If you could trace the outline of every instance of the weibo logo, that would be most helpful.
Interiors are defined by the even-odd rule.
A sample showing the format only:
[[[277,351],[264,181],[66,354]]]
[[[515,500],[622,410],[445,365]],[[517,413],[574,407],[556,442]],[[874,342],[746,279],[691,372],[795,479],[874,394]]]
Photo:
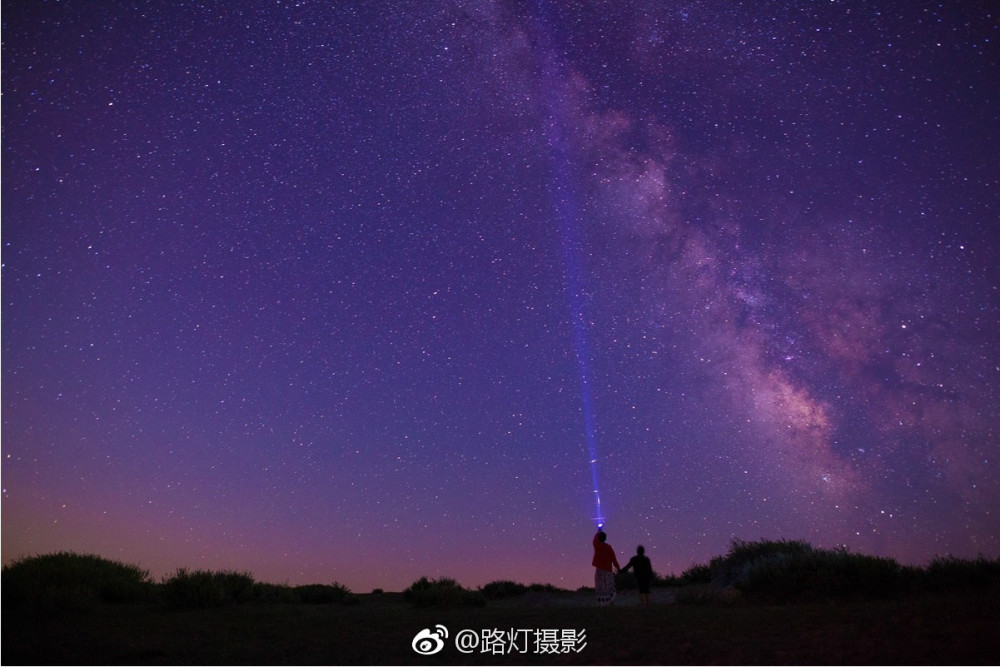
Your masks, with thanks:
[[[421,630],[414,638],[412,642],[412,647],[415,652],[421,655],[432,655],[437,653],[443,649],[444,645],[444,641],[448,636],[448,631],[445,626],[438,624],[434,630],[428,629]]]

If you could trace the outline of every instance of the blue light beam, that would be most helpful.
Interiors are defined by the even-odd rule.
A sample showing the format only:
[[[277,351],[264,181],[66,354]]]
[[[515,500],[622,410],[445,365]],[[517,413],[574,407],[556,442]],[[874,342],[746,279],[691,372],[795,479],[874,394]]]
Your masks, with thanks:
[[[569,204],[565,198],[560,198],[557,209],[562,236],[566,288],[571,319],[571,326],[575,348],[580,384],[580,400],[584,423],[584,433],[589,459],[595,508],[595,521],[598,527],[602,527],[604,522],[599,483],[595,417],[591,386],[590,360],[588,346],[588,329],[583,292],[581,287],[582,275],[580,264],[580,249],[576,219],[576,207]]]
[[[543,49],[544,57],[542,80],[546,102],[546,118],[548,143],[552,153],[552,190],[556,217],[559,224],[563,254],[565,286],[580,383],[580,401],[584,422],[584,435],[589,456],[595,513],[594,519],[598,528],[603,527],[605,520],[602,507],[599,481],[595,418],[591,384],[590,359],[588,344],[589,337],[581,262],[583,252],[579,229],[580,214],[572,170],[573,163],[566,134],[566,120],[569,114],[566,97],[565,77],[552,48]]]

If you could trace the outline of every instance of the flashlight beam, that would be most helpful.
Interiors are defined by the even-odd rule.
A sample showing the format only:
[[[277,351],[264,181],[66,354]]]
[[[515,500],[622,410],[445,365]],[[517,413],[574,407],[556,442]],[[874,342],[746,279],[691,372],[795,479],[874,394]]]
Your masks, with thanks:
[[[565,284],[580,383],[580,406],[583,414],[586,449],[590,466],[597,525],[603,525],[604,517],[601,503],[593,400],[591,388],[587,317],[581,263],[583,253],[579,230],[580,213],[578,203],[579,196],[574,178],[567,119],[571,117],[572,94],[568,91],[565,83],[568,79],[564,66],[557,55],[560,51],[554,42],[558,39],[557,29],[547,20],[551,10],[548,2],[538,2],[541,15],[541,65],[546,115],[545,121],[549,146],[551,150],[551,189],[555,216],[560,227],[565,273]]]

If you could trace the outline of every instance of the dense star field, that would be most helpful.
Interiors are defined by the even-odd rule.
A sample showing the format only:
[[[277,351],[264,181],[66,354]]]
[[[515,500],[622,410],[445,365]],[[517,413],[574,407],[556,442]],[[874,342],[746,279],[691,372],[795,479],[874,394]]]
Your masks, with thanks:
[[[162,576],[180,567],[249,570],[258,580],[400,590],[422,575],[451,577],[470,587],[502,578],[575,587],[590,583],[597,480],[609,536],[621,559],[643,543],[657,572],[676,573],[726,551],[731,539],[788,538],[923,564],[936,555],[1000,556],[1000,20],[992,2],[490,2],[103,2],[11,0],[3,6],[2,119],[2,546],[4,559],[70,549],[139,564]]]

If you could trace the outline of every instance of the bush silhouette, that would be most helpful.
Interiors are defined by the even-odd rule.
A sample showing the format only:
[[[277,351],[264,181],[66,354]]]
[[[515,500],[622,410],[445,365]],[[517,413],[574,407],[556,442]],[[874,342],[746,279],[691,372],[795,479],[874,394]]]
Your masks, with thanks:
[[[465,590],[454,579],[446,578],[431,580],[426,577],[422,577],[405,590],[403,594],[404,599],[417,607],[448,607],[485,606],[486,598],[482,592]]]
[[[619,572],[615,574],[616,589],[623,591],[630,591],[637,588],[637,581],[633,570],[628,572]],[[679,585],[683,582],[679,578],[671,575],[661,575],[654,570],[652,578],[650,582],[650,587],[670,587]]]
[[[692,584],[707,584],[711,582],[711,567],[707,564],[696,564],[683,571],[680,578],[680,583],[685,585]]]
[[[259,582],[254,582],[252,587],[251,598],[254,603],[298,603],[300,600],[294,589],[287,585],[283,584],[274,584]]]
[[[154,586],[148,571],[137,566],[110,560],[95,555],[61,552],[53,554],[23,558],[2,568],[2,608],[25,610],[31,608],[48,613],[85,608],[96,603],[128,603],[146,600],[151,596]]]
[[[892,559],[850,553],[846,549],[828,550],[816,549],[804,541],[778,540],[745,541],[734,538],[727,554],[712,559],[708,565],[691,567],[680,579],[688,583],[710,583],[715,590],[734,589],[747,599],[774,602],[799,602],[817,600],[871,597],[894,597],[914,591],[919,584],[921,572],[918,568],[904,567]],[[714,597],[703,592],[702,596],[708,599]]]
[[[513,581],[505,580],[498,580],[487,584],[479,590],[487,599],[501,599],[515,597],[522,595],[528,592],[528,587],[522,584]]]
[[[676,586],[675,601],[683,603],[723,603],[744,602],[793,603],[840,599],[891,598],[914,593],[976,589],[1000,593],[1000,559],[962,560],[948,556],[934,559],[926,568],[903,566],[892,559],[851,553],[844,549],[818,549],[803,541],[783,540],[746,541],[734,538],[727,553],[687,569],[679,577],[655,575],[653,586]],[[2,567],[2,609],[16,613],[53,615],[90,609],[94,605],[157,601],[176,608],[206,608],[248,603],[277,604],[360,604],[360,599],[339,583],[290,586],[255,582],[250,573],[231,571],[214,572],[181,568],[158,584],[151,580],[148,570],[93,555],[62,552],[23,558]],[[561,590],[549,584],[526,585],[508,580],[495,580],[477,590],[464,589],[455,579],[422,577],[403,592],[404,600],[417,607],[455,607],[484,606],[488,600],[510,599],[531,592],[557,592]],[[620,590],[634,588],[634,578],[627,574],[617,577]],[[589,586],[577,590],[594,592]]]
[[[726,555],[713,558],[709,563],[710,582],[718,586],[726,587],[745,583],[752,570],[766,563],[783,562],[812,552],[812,546],[803,541],[777,540],[744,541],[737,538],[732,540],[729,550]]]
[[[202,570],[191,571],[180,567],[174,575],[164,580],[161,587],[163,600],[169,605],[180,608],[197,608],[214,607],[249,602],[254,599],[254,580],[250,574],[232,571],[211,572]]]
[[[533,592],[543,592],[552,593],[561,592],[563,590],[551,584],[545,584],[533,583],[528,586],[528,591]]]
[[[353,596],[348,588],[338,583],[334,583],[329,585],[315,584],[298,586],[294,588],[294,592],[300,602],[309,604],[356,603],[357,599]]]
[[[890,598],[913,591],[917,569],[905,568],[892,559],[850,553],[845,550],[815,550],[792,557],[777,558],[759,562],[737,587],[745,595],[776,602],[783,602],[871,597]]]
[[[1000,585],[1000,558],[989,560],[980,555],[976,560],[962,560],[949,556],[934,558],[925,569],[923,585],[928,589],[938,591],[976,587],[987,588]]]

